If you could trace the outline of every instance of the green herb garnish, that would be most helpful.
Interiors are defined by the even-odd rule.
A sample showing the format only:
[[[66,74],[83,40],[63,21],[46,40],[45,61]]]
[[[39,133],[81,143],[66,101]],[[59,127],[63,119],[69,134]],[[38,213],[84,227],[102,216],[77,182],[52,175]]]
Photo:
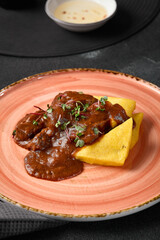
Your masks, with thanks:
[[[71,106],[69,106],[65,104],[61,104],[61,106],[64,112],[66,109],[71,109]]]
[[[86,111],[89,106],[89,104],[87,103],[84,105],[83,112],[87,112]]]
[[[13,138],[16,134],[16,130],[15,129],[12,133]]]
[[[105,105],[105,103],[108,99],[108,97],[106,96],[102,97],[101,97],[100,101],[102,105]]]
[[[71,109],[71,106],[66,105],[66,107],[67,109]]]
[[[80,132],[79,133],[78,131],[77,136],[81,137],[80,136],[84,135],[84,133]]]
[[[53,112],[53,108],[51,106],[50,107],[48,103],[47,105],[48,109],[47,110],[48,113],[52,113]]]
[[[97,135],[100,133],[102,134],[101,130],[100,132],[99,129],[95,127],[94,129],[93,127],[94,134]]]
[[[78,139],[76,143],[76,147],[83,147],[84,145],[84,141],[79,139]]]
[[[75,108],[71,110],[71,114],[74,115],[76,120],[80,119],[78,118],[80,115],[81,108],[80,105],[78,105],[77,101],[76,103],[76,107]]]
[[[66,130],[67,127],[70,123],[70,121],[66,122],[64,122],[61,127],[62,130]]]
[[[96,108],[97,112],[98,110],[103,111],[105,111],[105,109],[100,109],[102,108],[98,107]]]
[[[85,126],[81,127],[83,126],[74,125],[74,126],[77,131],[76,135],[79,137],[83,135],[84,135],[84,130],[85,132],[86,128]]]
[[[56,128],[58,128],[61,124],[60,120],[58,120],[55,125]]]
[[[44,114],[43,117],[45,119],[47,119],[48,118],[46,114]]]
[[[88,103],[84,104],[80,101],[77,101],[76,103],[76,107],[75,108],[71,110],[71,114],[74,115],[76,120],[79,120],[79,117],[81,117],[80,114],[81,116],[81,111],[84,112],[86,111],[89,106],[89,104]],[[86,118],[84,115],[82,118]]]
[[[77,142],[79,139],[79,137],[76,137],[74,140],[74,142]]]
[[[76,104],[78,103],[82,105],[83,108],[84,106],[84,105],[81,101],[77,101]]]
[[[76,147],[82,147],[84,145],[84,141],[79,138],[80,137],[84,135],[84,130],[85,132],[86,128],[87,127],[83,126],[74,125],[73,128],[74,126],[77,131],[76,135],[76,139],[75,137],[74,142],[76,142]]]
[[[86,119],[87,117],[83,115],[81,115],[82,120],[83,119]]]
[[[77,101],[77,103],[80,103],[82,105],[83,109],[82,111],[85,112],[89,106],[89,104],[88,103],[84,104],[80,101]]]
[[[74,125],[75,129],[79,132],[81,132],[85,131],[86,127],[84,125],[83,127],[78,125]]]
[[[33,120],[33,125],[38,125],[38,122],[35,120]]]

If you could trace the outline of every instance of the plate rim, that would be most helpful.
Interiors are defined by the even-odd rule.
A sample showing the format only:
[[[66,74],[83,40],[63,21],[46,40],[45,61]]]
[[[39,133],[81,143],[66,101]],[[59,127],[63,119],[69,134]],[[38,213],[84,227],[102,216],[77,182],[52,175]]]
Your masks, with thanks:
[[[122,217],[125,216],[138,212],[147,208],[159,202],[160,202],[160,194],[154,197],[143,203],[130,207],[131,208],[122,209],[118,211],[108,213],[96,214],[87,215],[83,214],[83,215],[68,214],[56,213],[48,211],[41,210],[37,208],[33,208],[13,200],[0,193],[0,197],[3,201],[31,212],[37,213],[46,217],[51,217],[55,219],[61,220],[76,221],[100,221],[105,220]],[[135,80],[135,81],[144,83],[146,85],[153,88],[154,90],[158,90],[160,93],[160,87],[141,78],[125,73],[117,71],[104,69],[92,68],[65,68],[67,69],[62,69],[52,70],[35,74],[29,76],[21,79],[10,84],[1,89],[0,88],[0,93],[5,92],[7,90],[11,88],[16,85],[29,80],[35,77],[39,77],[43,76],[52,75],[56,73],[63,73],[80,71],[93,72],[101,72],[128,77]],[[2,95],[0,94],[0,98],[3,94]]]
[[[139,212],[148,208],[160,202],[160,194],[152,199],[148,200],[148,201],[138,205],[136,205],[130,208],[123,209],[118,211],[107,213],[98,214],[84,215],[65,214],[59,213],[55,213],[38,209],[37,208],[33,208],[26,205],[24,205],[9,198],[0,193],[0,199],[4,200],[3,201],[15,206],[15,207],[19,207],[30,212],[36,213],[45,217],[60,220],[83,222],[86,222],[91,221],[89,222],[98,221],[109,220],[126,216]]]
[[[60,73],[80,71],[84,71],[88,72],[89,71],[93,72],[95,71],[113,74],[115,75],[119,75],[127,77],[129,77],[136,80],[138,82],[142,82],[147,85],[156,89],[159,91],[160,91],[160,87],[157,86],[157,85],[150,82],[139,77],[129,74],[117,71],[105,69],[91,68],[67,68],[65,69],[61,68],[63,69],[58,69],[42,72],[31,75],[28,76],[14,82],[6,86],[1,89],[0,88],[0,92],[2,92],[14,86],[19,83],[27,81],[35,77],[49,75],[51,75],[55,73]]]

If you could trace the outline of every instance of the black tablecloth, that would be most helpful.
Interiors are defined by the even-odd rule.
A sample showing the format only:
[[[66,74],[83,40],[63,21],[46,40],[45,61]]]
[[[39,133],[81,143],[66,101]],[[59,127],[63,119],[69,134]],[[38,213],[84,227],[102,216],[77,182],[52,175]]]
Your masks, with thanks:
[[[118,8],[115,16],[102,27],[94,31],[87,33],[76,33],[67,31],[61,28],[57,25],[46,15],[44,10],[45,0],[30,0],[31,8],[26,8],[17,10],[15,9],[10,9],[0,8],[0,53],[18,56],[33,56],[37,57],[50,56],[59,56],[80,53],[101,48],[118,42],[137,32],[149,23],[158,12],[160,7],[160,1],[158,0],[150,1],[152,0],[117,0]],[[2,0],[0,1],[13,2],[8,0]]]
[[[144,79],[160,86],[160,33],[159,29],[160,21],[160,13],[148,26],[136,34],[126,40],[109,47],[81,54],[71,56],[59,57],[37,58],[30,58],[7,56],[0,55],[0,88],[20,79],[30,75],[55,69],[83,67],[90,68],[100,68],[113,70],[128,73]],[[9,236],[11,240],[18,239],[56,239],[61,240],[86,239],[101,240],[105,239],[114,240],[119,240],[124,239],[131,240],[140,239],[151,240],[160,239],[160,203],[159,203],[152,207],[143,211],[132,215],[117,219],[102,222],[88,223],[69,223],[61,225],[55,225],[46,219],[30,213],[25,214],[19,210],[14,209],[14,210],[5,203],[0,203],[0,237]],[[25,232],[29,234],[21,235],[19,234]],[[17,232],[18,235],[14,237]]]
[[[17,235],[31,232],[49,228],[56,228],[57,226],[61,226],[67,223],[64,221],[50,221],[44,217],[27,211],[18,207],[16,207],[10,204],[0,201],[0,239],[1,239],[5,237]]]

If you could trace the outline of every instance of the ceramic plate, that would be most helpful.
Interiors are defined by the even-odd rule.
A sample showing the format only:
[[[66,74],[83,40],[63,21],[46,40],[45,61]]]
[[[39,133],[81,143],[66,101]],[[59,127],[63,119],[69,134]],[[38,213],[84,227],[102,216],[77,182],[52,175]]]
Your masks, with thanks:
[[[68,69],[66,70],[52,71],[32,76],[19,81],[1,90],[0,107],[0,193],[1,198],[13,204],[22,208],[42,214],[48,217],[60,219],[66,219],[74,221],[96,221],[119,217],[139,211],[160,201],[160,111],[159,107],[160,99],[160,93],[159,88],[141,79],[121,73],[102,70],[90,69]],[[32,105],[37,105],[45,109],[48,102],[50,104],[55,95],[66,90],[71,90],[82,91],[94,95],[103,95],[135,99],[137,103],[136,112],[144,112],[144,118],[142,123],[139,142],[130,153],[123,167],[107,167],[85,164],[83,173],[78,176],[71,179],[55,182],[39,179],[29,176],[24,169],[24,157],[28,151],[16,145],[12,138],[12,133],[17,122],[21,118],[26,114],[35,110]]]

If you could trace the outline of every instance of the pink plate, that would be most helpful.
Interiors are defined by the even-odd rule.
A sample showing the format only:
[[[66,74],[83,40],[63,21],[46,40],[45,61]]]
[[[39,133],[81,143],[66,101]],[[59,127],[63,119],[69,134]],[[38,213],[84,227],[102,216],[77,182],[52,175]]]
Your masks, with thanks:
[[[96,221],[118,217],[130,214],[141,210],[159,202],[160,198],[160,110],[159,106],[160,102],[160,93],[159,88],[141,79],[121,73],[104,70],[88,69],[68,69],[38,74],[21,80],[1,90],[0,95],[0,191],[0,195],[2,199],[22,208],[42,214],[48,217],[60,219],[66,219],[74,221]],[[37,105],[43,108],[52,101],[56,94],[67,90],[71,90],[82,91],[94,95],[103,95],[121,97],[134,99],[137,103],[136,112],[144,112],[144,119],[142,123],[139,142],[130,153],[128,159],[123,167],[107,167],[85,164],[83,173],[78,176],[71,179],[55,182],[39,179],[29,176],[24,169],[24,157],[28,151],[23,149],[15,144],[12,138],[12,133],[17,122],[21,118],[26,114],[34,110],[33,105]]]

